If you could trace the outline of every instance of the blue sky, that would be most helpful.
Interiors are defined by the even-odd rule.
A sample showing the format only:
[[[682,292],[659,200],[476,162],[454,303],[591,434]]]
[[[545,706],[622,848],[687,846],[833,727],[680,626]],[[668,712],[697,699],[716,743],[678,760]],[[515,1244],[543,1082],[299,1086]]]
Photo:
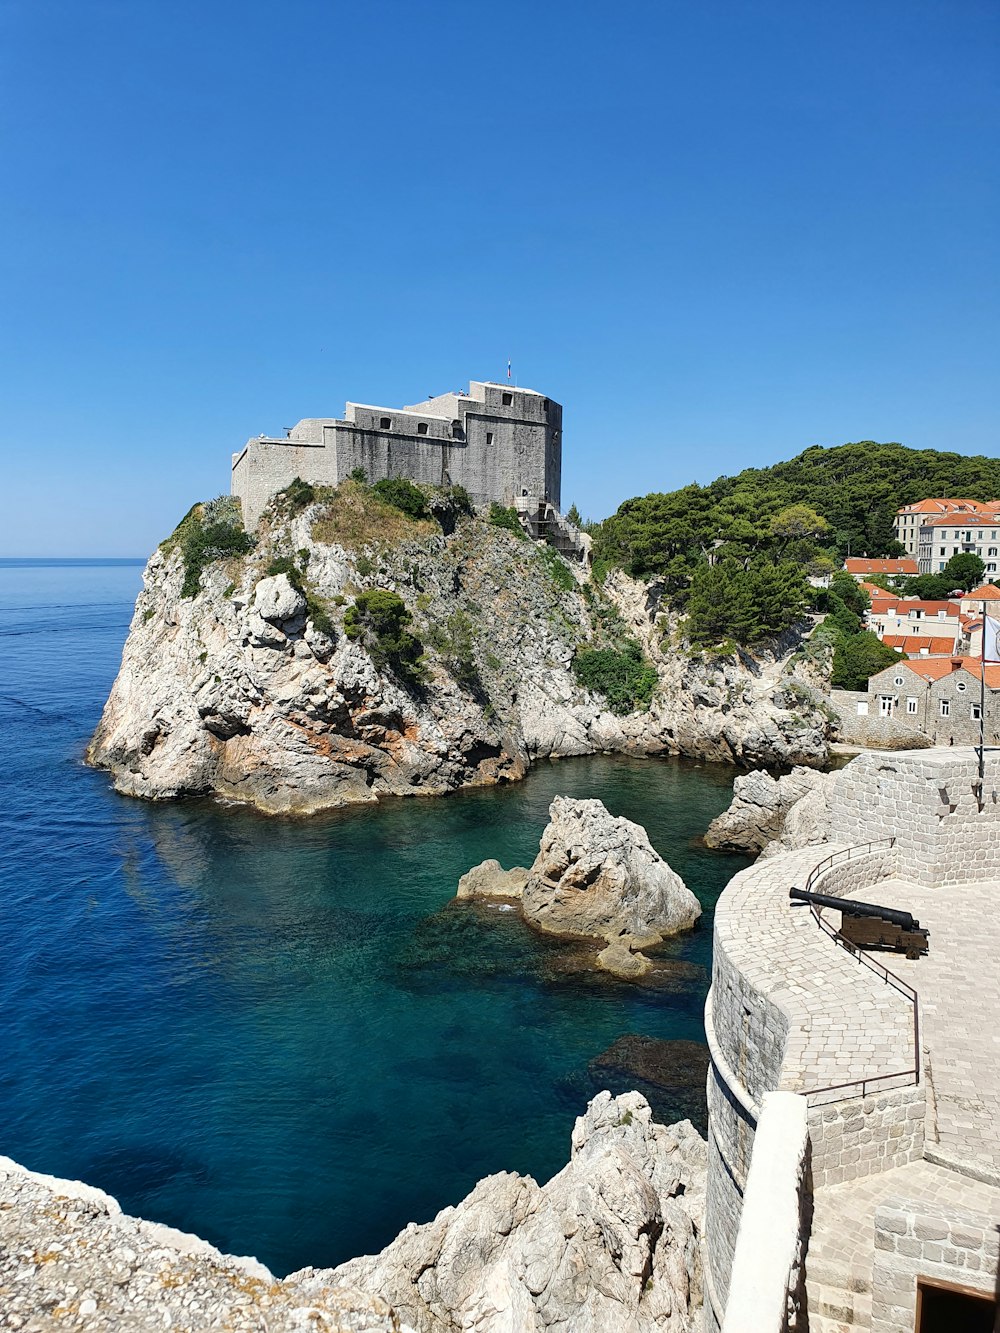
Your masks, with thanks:
[[[229,456],[250,436],[314,415],[341,415],[345,399],[397,405],[503,373],[510,355],[516,378],[565,404],[564,503],[601,518],[624,498],[787,458],[807,446],[867,438],[996,454],[1000,400],[997,387],[1000,5],[976,0],[782,0],[447,2],[412,0],[0,0],[0,450],[0,555],[144,555],[195,501],[228,490]]]

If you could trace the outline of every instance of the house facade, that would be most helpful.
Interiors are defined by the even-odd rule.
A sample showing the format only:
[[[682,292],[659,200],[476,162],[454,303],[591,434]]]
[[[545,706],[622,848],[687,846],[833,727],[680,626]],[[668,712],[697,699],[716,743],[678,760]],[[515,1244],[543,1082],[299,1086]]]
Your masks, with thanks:
[[[972,515],[988,512],[1000,508],[1000,501],[987,503],[965,498],[929,498],[899,507],[894,523],[895,539],[902,544],[910,557],[917,558],[920,541],[920,528],[931,519],[952,514],[967,514]]]
[[[918,541],[918,567],[921,574],[941,573],[952,557],[959,554],[973,554],[983,561],[986,581],[992,582],[996,579],[1000,565],[1000,509],[986,510],[976,513],[955,513],[926,517],[919,528]]]
[[[869,709],[871,715],[896,721],[925,736],[938,745],[969,745],[978,743],[980,735],[982,664],[974,658],[928,658],[899,662],[872,676],[868,681]],[[1000,742],[1000,664],[987,664],[985,686],[985,737],[988,744]]]

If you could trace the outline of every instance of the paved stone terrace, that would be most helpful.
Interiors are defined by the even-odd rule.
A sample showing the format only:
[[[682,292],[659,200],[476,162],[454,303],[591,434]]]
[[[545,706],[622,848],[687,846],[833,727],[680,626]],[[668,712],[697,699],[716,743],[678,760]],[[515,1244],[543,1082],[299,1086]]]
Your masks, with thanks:
[[[801,886],[817,861],[841,848],[831,844],[761,862],[738,875],[720,902],[716,917],[716,950],[720,946],[755,990],[783,1010],[792,1019],[781,1070],[780,1089],[801,1093],[913,1067],[913,1012],[911,1002],[833,942],[818,926],[808,907],[791,905],[787,890],[793,885]],[[720,996],[712,995],[717,1035],[721,1035]],[[878,1085],[883,1090],[895,1086],[891,1081]]]
[[[922,1045],[929,1054],[928,1118],[925,1153],[938,1145],[943,1153],[970,1168],[980,1166],[986,1178],[1000,1179],[1000,916],[1000,882],[987,882],[934,888],[900,880],[884,880],[868,891],[876,900],[909,909],[930,932],[929,955],[913,962],[896,955],[881,955],[894,972],[917,989],[919,995]]]
[[[929,1162],[919,1161],[858,1180],[816,1191],[812,1228],[806,1262],[810,1333],[842,1333],[871,1327],[876,1208],[887,1200],[905,1199],[940,1217],[955,1211],[972,1211],[1000,1219],[1000,1191]]]

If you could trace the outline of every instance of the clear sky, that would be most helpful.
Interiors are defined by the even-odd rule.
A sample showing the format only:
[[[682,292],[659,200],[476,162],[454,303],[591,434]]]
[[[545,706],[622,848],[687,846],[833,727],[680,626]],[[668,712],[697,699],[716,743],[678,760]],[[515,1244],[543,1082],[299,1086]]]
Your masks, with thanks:
[[[602,518],[624,498],[787,458],[808,446],[868,438],[991,454],[998,452],[1000,7],[995,0],[620,0],[479,0],[0,0],[0,555],[145,555],[195,501],[228,490],[230,455],[250,437],[313,415],[341,415],[345,399],[398,405],[506,372],[564,403],[563,503]]]

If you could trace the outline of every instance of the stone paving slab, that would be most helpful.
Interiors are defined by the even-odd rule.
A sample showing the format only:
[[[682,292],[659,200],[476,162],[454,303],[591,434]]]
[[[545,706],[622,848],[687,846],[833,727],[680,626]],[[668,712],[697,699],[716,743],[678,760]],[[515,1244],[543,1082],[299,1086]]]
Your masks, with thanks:
[[[812,1333],[838,1324],[847,1329],[868,1329],[871,1323],[872,1281],[874,1261],[874,1216],[877,1207],[890,1200],[904,1199],[920,1205],[930,1213],[945,1215],[958,1210],[984,1214],[1000,1221],[1000,1190],[923,1160],[860,1179],[816,1191],[812,1227],[806,1259],[807,1290],[809,1299],[809,1327]]]
[[[927,1145],[935,1144],[955,1159],[981,1163],[991,1175],[1000,1169],[1000,882],[951,885],[937,889],[892,878],[851,896],[877,895],[874,900],[910,910],[930,932],[929,955],[910,962],[900,955],[877,955],[919,992],[921,1041],[929,1057],[930,1080]]]

